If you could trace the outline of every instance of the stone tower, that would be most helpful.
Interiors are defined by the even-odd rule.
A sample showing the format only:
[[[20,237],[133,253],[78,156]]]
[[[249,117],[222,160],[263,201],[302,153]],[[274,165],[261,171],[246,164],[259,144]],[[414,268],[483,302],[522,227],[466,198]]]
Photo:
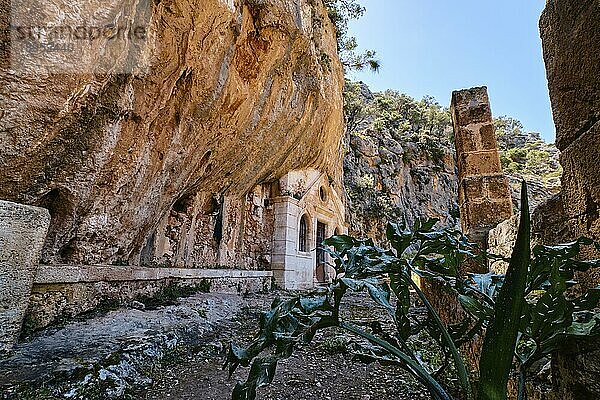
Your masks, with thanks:
[[[511,217],[513,213],[511,196],[508,181],[502,171],[489,101],[486,87],[477,87],[453,92],[451,106],[458,168],[460,217],[463,232],[473,241],[480,244],[485,248],[489,231],[499,223]]]

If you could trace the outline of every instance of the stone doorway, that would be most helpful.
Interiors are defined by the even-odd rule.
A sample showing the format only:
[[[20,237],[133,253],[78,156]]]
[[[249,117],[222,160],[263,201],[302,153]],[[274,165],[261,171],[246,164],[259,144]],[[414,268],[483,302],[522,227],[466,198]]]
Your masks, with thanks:
[[[326,237],[326,224],[317,220],[316,235],[316,276],[317,282],[322,283],[327,282],[326,267],[326,254],[322,247],[322,243]]]

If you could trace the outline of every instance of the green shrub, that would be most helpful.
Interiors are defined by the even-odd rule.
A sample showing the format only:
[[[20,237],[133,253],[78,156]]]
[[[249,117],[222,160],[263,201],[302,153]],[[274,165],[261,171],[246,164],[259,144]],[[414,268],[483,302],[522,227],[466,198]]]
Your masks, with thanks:
[[[226,364],[231,375],[239,366],[251,367],[247,380],[235,386],[233,400],[250,400],[256,398],[256,388],[272,383],[278,361],[291,356],[297,344],[310,342],[318,330],[335,327],[356,335],[360,342],[355,344],[357,358],[365,362],[377,361],[406,369],[425,385],[435,399],[450,400],[450,394],[438,377],[441,371],[452,367],[458,376],[462,393],[460,398],[485,400],[506,399],[508,375],[516,368],[519,375],[519,398],[524,398],[527,372],[534,362],[556,350],[566,338],[600,336],[600,317],[592,311],[600,301],[600,287],[577,297],[567,295],[567,289],[573,285],[574,272],[600,266],[600,260],[586,261],[577,260],[581,246],[593,244],[586,238],[559,246],[536,246],[530,255],[528,203],[525,183],[522,194],[522,214],[518,237],[506,276],[489,274],[470,274],[464,277],[459,274],[459,266],[465,262],[484,262],[485,258],[500,258],[489,254],[484,255],[458,231],[450,229],[434,230],[435,220],[416,223],[412,231],[392,223],[388,224],[387,235],[392,249],[385,249],[375,246],[372,240],[360,240],[344,235],[331,237],[324,242],[327,251],[335,261],[336,277],[326,288],[284,301],[276,299],[270,311],[263,313],[260,323],[260,332],[249,347],[243,348],[231,344]],[[374,302],[388,312],[393,322],[393,336],[386,330],[376,330],[340,316],[340,306],[347,291],[367,291]],[[447,327],[413,278],[413,274],[442,284],[445,289],[455,294],[466,312],[464,321]],[[480,379],[474,392],[465,365],[457,348],[482,332],[487,327],[480,364]],[[432,371],[408,344],[410,337],[428,334],[441,348],[442,368]],[[409,317],[411,289],[429,313],[426,320],[414,320]]]
[[[550,155],[547,151],[532,149],[527,153],[525,166],[527,170],[537,173],[541,174],[545,172],[550,159]]]

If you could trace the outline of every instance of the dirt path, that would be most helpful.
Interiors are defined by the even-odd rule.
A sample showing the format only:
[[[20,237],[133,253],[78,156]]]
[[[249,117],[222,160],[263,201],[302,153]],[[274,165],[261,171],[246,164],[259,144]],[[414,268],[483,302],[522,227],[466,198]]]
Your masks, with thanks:
[[[260,389],[259,398],[265,400],[403,400],[429,398],[429,394],[407,373],[397,368],[383,367],[377,364],[366,365],[352,360],[352,356],[344,352],[342,344],[350,341],[351,337],[330,329],[325,333],[317,336],[312,344],[299,350],[289,359],[280,364],[274,384],[266,388]],[[235,381],[244,379],[248,371],[242,368],[229,380],[226,371],[221,370],[226,344],[232,339],[237,342],[246,342],[256,333],[259,310],[243,309],[233,318],[220,326],[205,343],[177,360],[172,360],[172,364],[163,366],[159,375],[149,390],[139,394],[140,398],[151,400],[173,399],[178,400],[221,400],[230,398]],[[381,312],[364,306],[363,299],[357,297],[350,300],[352,312],[366,316],[374,312]]]

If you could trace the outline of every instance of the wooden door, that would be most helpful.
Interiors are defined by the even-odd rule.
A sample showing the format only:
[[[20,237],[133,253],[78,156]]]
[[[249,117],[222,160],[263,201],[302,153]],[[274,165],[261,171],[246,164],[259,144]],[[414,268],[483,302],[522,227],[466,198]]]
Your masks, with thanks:
[[[326,237],[326,224],[325,224],[317,220],[316,239],[317,248],[316,251],[316,275],[317,281],[322,283],[326,282],[326,253],[323,251],[322,244]]]

